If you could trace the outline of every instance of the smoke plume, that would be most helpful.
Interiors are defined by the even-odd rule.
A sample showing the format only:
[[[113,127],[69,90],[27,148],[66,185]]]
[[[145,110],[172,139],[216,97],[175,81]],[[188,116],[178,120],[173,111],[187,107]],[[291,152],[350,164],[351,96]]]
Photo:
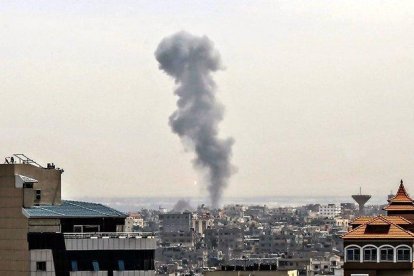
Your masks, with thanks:
[[[221,69],[220,55],[211,42],[206,36],[198,37],[185,32],[180,32],[169,37],[164,38],[160,43],[155,53],[156,58],[159,63],[159,68],[175,79],[177,86],[175,93],[178,97],[177,109],[169,118],[169,123],[172,129],[181,139],[185,145],[189,145],[196,155],[192,163],[198,169],[202,169],[205,173],[212,206],[218,207],[222,191],[227,185],[227,181],[235,169],[230,162],[232,152],[233,138],[222,139],[218,137],[218,124],[223,118],[224,108],[215,98],[216,85],[212,78],[211,73]]]
[[[177,212],[192,211],[193,209],[193,207],[191,206],[189,201],[183,199],[179,199],[172,209],[172,212]]]

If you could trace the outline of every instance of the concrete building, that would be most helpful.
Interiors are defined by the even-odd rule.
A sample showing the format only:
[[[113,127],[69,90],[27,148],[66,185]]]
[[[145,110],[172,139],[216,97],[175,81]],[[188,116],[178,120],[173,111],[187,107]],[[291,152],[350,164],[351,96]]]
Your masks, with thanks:
[[[308,267],[307,272],[307,276],[329,275],[343,275],[343,271],[342,267],[343,263],[340,257],[335,255],[333,255],[328,258],[324,258],[310,259],[310,264]]]
[[[144,227],[144,221],[140,214],[136,213],[130,213],[126,219],[125,220],[125,227],[124,231],[127,232],[133,232],[135,228],[136,229],[143,229]]]
[[[175,232],[160,232],[160,237],[163,244],[168,246],[173,245],[177,245],[189,247],[193,247],[195,242],[195,232],[193,231],[187,231],[185,232],[181,231],[177,231]]]
[[[264,234],[266,235],[262,235],[258,238],[260,239],[259,243],[258,252],[261,253],[266,253],[270,254],[275,253],[280,253],[287,252],[288,246],[288,241],[285,236],[270,234]]]
[[[213,220],[209,214],[199,214],[201,215],[195,214],[192,219],[192,226],[195,232],[201,235],[203,235],[206,229],[207,229],[213,226]]]
[[[333,218],[339,216],[341,213],[341,205],[339,204],[329,204],[325,205],[320,205],[319,207],[318,216],[321,217]]]
[[[6,159],[5,164],[0,164],[0,275],[11,276],[21,276],[34,275],[39,276],[66,275],[154,275],[154,253],[156,244],[155,240],[151,234],[138,234],[132,235],[122,232],[126,215],[113,209],[100,204],[75,201],[61,200],[61,175],[63,170],[55,168],[53,164],[44,167],[22,154],[18,154]]]
[[[160,237],[163,245],[178,245],[190,247],[194,246],[195,237],[195,233],[193,229],[192,213],[188,212],[181,213],[173,213],[159,214],[160,228]]]
[[[213,248],[216,248],[225,252],[230,250],[235,251],[242,251],[244,247],[244,237],[243,232],[240,228],[236,227],[219,227],[221,228],[207,229],[205,235],[206,244]]]
[[[192,226],[192,214],[189,212],[186,212],[182,213],[173,213],[159,214],[160,226],[160,232],[188,232],[191,230]]]

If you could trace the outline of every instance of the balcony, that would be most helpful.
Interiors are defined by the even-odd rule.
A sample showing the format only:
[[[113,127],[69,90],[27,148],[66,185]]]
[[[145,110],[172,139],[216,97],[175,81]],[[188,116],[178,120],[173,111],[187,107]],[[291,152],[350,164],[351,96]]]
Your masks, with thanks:
[[[66,247],[67,250],[138,250],[154,250],[156,247],[156,240],[153,233],[141,232],[95,232],[91,233],[63,233]]]
[[[153,232],[149,232],[88,232],[84,233],[64,233],[65,240],[66,239],[84,239],[91,238],[95,239],[100,238],[138,238],[136,239],[142,238],[146,238],[150,239],[155,237]]]

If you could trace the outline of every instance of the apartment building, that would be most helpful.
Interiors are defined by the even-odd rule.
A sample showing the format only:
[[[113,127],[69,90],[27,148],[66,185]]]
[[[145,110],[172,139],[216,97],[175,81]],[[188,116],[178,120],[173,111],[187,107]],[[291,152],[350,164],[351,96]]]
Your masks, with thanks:
[[[155,239],[151,233],[129,233],[123,232],[126,215],[116,210],[101,204],[77,201],[61,200],[61,177],[63,170],[55,167],[53,163],[43,167],[33,160],[22,154],[17,154],[5,159],[5,164],[0,164],[0,275],[15,276],[25,276],[29,275],[44,276],[71,276],[106,275],[111,276],[132,275],[149,276],[155,274],[154,265]]]
[[[328,218],[334,218],[340,215],[341,213],[341,205],[339,204],[328,204],[326,205],[320,205],[319,208],[318,215],[319,217]]]

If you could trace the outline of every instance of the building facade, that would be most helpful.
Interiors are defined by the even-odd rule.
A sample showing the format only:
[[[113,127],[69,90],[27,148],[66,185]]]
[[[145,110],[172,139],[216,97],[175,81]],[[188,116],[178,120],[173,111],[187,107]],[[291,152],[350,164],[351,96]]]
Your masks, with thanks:
[[[5,164],[0,164],[0,275],[15,276],[21,276],[34,275],[38,276],[101,275],[138,275],[147,276],[155,274],[154,265],[154,254],[156,243],[152,233],[129,233],[123,232],[126,215],[111,208],[100,204],[76,201],[61,200],[61,175],[63,170],[55,168],[53,164],[43,167],[32,160],[23,155],[15,155],[10,158],[6,158]]]
[[[320,205],[319,207],[318,216],[321,217],[334,218],[341,215],[341,205],[339,204],[328,204],[326,205]]]
[[[352,229],[343,236],[344,250],[344,276],[350,276],[354,275],[363,276],[370,276],[413,275],[414,218],[414,203],[407,193],[402,181],[395,196],[389,199],[389,204],[384,209],[388,215],[381,215],[374,217],[360,217],[354,220],[351,224]]]
[[[192,213],[188,212],[183,212],[185,213],[173,213],[159,214],[160,226],[160,231],[163,232],[188,232],[191,230],[192,226]]]

